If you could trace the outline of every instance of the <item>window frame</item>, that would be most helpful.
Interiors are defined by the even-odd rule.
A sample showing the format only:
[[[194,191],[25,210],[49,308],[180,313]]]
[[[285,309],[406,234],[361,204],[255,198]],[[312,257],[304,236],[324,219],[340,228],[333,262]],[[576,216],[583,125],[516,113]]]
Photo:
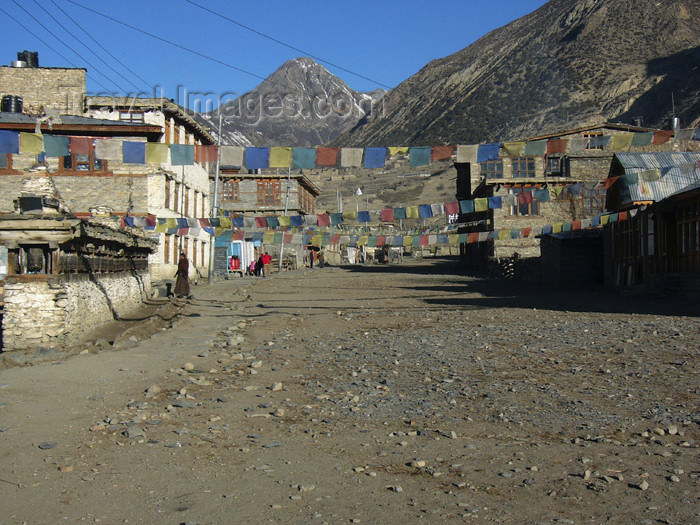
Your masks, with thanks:
[[[494,159],[483,161],[479,163],[480,175],[488,180],[497,179],[503,179],[504,177],[503,160],[499,158],[500,159]]]
[[[535,157],[529,156],[518,156],[511,158],[512,166],[511,164],[512,174],[512,178],[535,178],[536,174]],[[515,169],[517,164],[517,170]]]
[[[257,195],[258,205],[272,205],[281,204],[281,182],[277,179],[262,179],[257,181]]]
[[[510,206],[510,216],[516,216],[522,217],[539,216],[540,214],[540,202],[533,198],[533,202],[529,204],[520,204],[519,202],[513,206]],[[526,190],[531,192],[531,189],[527,188],[510,188],[509,191],[512,194],[516,196]],[[527,213],[523,213],[524,208],[522,207],[526,207],[528,211]]]

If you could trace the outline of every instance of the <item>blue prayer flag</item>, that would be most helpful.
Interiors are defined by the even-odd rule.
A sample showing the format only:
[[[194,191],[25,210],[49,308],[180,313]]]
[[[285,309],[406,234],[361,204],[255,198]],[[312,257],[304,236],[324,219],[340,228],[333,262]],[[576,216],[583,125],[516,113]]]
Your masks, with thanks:
[[[498,158],[499,151],[500,147],[500,143],[491,143],[479,145],[478,149],[477,158],[477,162],[483,162],[489,160],[494,160]]]
[[[19,133],[14,131],[0,130],[0,154],[19,154]]]
[[[290,223],[292,227],[302,227],[304,223],[304,221],[303,216],[299,215],[292,215],[294,216],[290,216]]]
[[[430,205],[419,205],[419,214],[421,218],[430,218],[433,216],[432,211],[432,209]]]
[[[245,161],[247,169],[265,169],[269,168],[269,148],[265,147],[246,147],[246,156]]]
[[[145,164],[146,142],[136,142],[124,141],[122,144],[123,163],[140,164]]]
[[[365,169],[380,168],[385,166],[385,160],[387,151],[387,147],[370,147],[365,149]]]
[[[492,209],[498,209],[502,208],[502,197],[500,196],[495,196],[493,197],[488,197],[489,204],[489,208]]]
[[[362,223],[367,223],[371,222],[370,214],[369,211],[360,211],[358,214],[358,221]]]

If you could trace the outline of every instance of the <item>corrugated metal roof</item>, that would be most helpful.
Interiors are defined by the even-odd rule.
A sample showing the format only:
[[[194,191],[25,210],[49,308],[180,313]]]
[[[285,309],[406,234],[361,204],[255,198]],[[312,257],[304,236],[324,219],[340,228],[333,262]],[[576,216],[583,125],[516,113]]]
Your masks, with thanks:
[[[684,152],[658,152],[654,153],[616,153],[615,157],[620,162],[625,174],[633,174],[655,169],[659,169],[661,178],[656,181],[640,181],[635,184],[623,185],[621,193],[622,204],[638,201],[653,201],[657,202],[684,190],[700,181],[700,153]]]

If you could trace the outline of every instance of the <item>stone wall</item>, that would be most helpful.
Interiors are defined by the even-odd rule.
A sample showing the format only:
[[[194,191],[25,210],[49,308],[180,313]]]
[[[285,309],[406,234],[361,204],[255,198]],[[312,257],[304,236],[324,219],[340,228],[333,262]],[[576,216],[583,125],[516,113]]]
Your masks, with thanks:
[[[86,69],[80,68],[21,68],[2,66],[0,70],[0,95],[16,95],[23,98],[24,113],[39,114],[41,108],[59,110],[61,114],[67,114],[82,115],[86,88]]]
[[[3,351],[33,351],[40,347],[59,348],[77,344],[86,339],[101,326],[119,317],[128,315],[150,294],[151,282],[148,273],[119,272],[119,273],[94,275],[80,274],[57,276],[29,276],[7,277],[4,286],[5,312],[3,318]]]

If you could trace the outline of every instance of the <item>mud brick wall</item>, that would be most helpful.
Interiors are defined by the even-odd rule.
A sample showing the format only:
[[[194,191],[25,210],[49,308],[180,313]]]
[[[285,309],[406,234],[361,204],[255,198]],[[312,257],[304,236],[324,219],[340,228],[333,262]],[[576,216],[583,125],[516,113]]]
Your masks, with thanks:
[[[35,278],[31,280],[9,277],[5,280],[5,313],[3,317],[3,351],[36,351],[39,347],[60,348],[78,344],[101,326],[115,319],[115,316],[125,316],[138,307],[151,290],[151,280],[147,272],[122,272],[118,273],[94,275],[82,274],[60,276],[30,276]]]
[[[86,69],[80,68],[19,68],[3,66],[0,70],[0,95],[14,95],[22,97],[24,113],[38,114],[41,107],[60,110],[61,114],[67,114],[82,115],[86,90]]]

